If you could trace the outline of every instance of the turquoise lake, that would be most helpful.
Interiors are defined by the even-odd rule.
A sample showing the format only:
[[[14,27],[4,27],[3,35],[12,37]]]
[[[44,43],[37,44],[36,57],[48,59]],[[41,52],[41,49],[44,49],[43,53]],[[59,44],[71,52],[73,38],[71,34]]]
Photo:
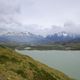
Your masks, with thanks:
[[[48,66],[59,70],[60,71],[61,71],[71,77],[77,80],[80,80],[80,51],[64,51],[50,50],[38,51],[40,50],[16,50],[22,54],[24,54],[30,56],[36,60],[37,60],[43,63],[48,65]]]

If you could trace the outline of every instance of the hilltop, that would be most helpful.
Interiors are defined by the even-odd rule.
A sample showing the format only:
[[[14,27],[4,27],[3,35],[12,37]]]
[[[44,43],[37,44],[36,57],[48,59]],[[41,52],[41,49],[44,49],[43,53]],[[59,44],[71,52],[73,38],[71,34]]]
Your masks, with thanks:
[[[35,60],[28,56],[22,55],[18,53],[13,50],[6,47],[0,45],[0,80],[71,80],[68,76],[61,72],[55,69],[50,68],[47,66]]]

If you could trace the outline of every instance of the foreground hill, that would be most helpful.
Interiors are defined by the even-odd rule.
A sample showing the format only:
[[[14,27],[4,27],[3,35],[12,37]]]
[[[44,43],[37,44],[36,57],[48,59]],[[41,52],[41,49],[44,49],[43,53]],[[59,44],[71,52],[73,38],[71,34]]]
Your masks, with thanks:
[[[49,67],[45,65],[40,63],[40,62],[34,60],[30,57],[28,56],[22,55],[10,49],[3,46],[0,46],[0,80],[71,80],[69,77],[62,73],[54,69],[50,68]]]

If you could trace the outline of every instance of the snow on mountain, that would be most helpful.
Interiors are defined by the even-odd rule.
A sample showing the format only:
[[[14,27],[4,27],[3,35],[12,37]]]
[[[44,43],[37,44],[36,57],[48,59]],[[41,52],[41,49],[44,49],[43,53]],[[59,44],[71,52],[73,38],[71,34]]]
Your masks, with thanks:
[[[73,34],[69,33],[62,31],[64,32],[53,33],[55,34],[49,35],[44,39],[47,40],[49,42],[67,42],[72,40],[76,38],[79,38],[80,36],[80,35]]]
[[[68,33],[64,32],[60,32],[56,34],[59,36],[64,36],[64,37],[68,36]]]

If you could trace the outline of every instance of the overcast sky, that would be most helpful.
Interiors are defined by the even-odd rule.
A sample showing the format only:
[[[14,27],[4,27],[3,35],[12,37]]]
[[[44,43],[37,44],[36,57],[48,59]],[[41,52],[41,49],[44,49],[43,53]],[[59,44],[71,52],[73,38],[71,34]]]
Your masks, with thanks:
[[[53,33],[55,30],[55,32],[66,31],[71,32],[80,33],[79,28],[80,30],[80,0],[0,0],[0,31],[4,31],[7,28],[14,29],[18,30],[17,29],[20,28],[19,30],[23,30],[26,31],[24,30],[30,31],[34,33],[38,33],[42,34]],[[20,24],[16,25],[13,25],[11,26],[12,20],[13,22],[17,22]],[[6,26],[3,25],[3,22],[6,22]],[[24,25],[24,27],[21,26]],[[7,26],[8,25],[10,26]]]

